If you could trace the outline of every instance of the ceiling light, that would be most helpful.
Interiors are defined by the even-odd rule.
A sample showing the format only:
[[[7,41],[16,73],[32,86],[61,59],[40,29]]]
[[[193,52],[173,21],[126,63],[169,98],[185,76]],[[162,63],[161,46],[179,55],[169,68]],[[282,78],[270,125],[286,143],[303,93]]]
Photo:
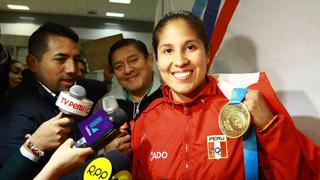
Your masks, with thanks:
[[[110,12],[106,12],[106,16],[115,17],[124,17],[124,13],[118,13]]]
[[[108,22],[104,23],[105,25],[110,26],[119,26],[119,24],[117,23],[113,23]]]
[[[114,3],[119,3],[126,4],[130,4],[131,2],[131,0],[109,0],[109,2]]]
[[[35,17],[23,16],[18,17],[23,20],[28,20],[32,21],[35,20]]]
[[[6,6],[10,9],[21,10],[29,10],[31,9],[27,6],[23,5],[15,5],[9,4]]]

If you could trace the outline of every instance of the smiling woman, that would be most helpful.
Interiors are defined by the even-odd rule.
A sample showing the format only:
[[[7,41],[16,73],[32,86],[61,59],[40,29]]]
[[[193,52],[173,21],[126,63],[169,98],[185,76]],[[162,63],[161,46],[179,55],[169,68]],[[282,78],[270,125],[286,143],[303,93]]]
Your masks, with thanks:
[[[132,174],[135,179],[257,179],[281,179],[285,177],[289,179],[300,179],[304,178],[313,179],[319,175],[320,164],[318,164],[320,151],[318,147],[295,129],[291,118],[275,95],[275,93],[269,83],[265,73],[258,73],[258,81],[250,84],[244,92],[244,97],[240,100],[246,108],[252,119],[250,131],[243,136],[230,137],[219,129],[219,115],[225,104],[229,105],[228,100],[214,77],[206,74],[211,61],[208,56],[205,28],[201,20],[190,12],[186,11],[169,12],[158,22],[153,33],[153,45],[159,71],[164,83],[163,88],[163,97],[156,100],[144,111],[134,125],[132,134],[133,166]],[[229,119],[239,128],[239,115]],[[251,144],[249,149],[247,144],[256,139],[258,143]],[[254,152],[248,158],[247,151]],[[259,152],[253,149],[259,147]],[[306,153],[306,148],[311,150]]]

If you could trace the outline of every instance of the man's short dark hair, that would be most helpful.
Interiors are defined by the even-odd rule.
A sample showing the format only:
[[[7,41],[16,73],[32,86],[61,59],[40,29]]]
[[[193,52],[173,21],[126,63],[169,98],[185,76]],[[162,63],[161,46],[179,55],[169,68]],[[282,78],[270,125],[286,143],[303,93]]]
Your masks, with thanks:
[[[28,44],[28,53],[34,56],[40,61],[42,57],[42,55],[46,52],[48,47],[47,42],[48,36],[51,35],[56,35],[65,37],[70,39],[77,43],[78,43],[79,39],[78,35],[72,30],[68,27],[60,24],[49,22],[47,22],[41,26],[30,36]]]
[[[146,46],[142,41],[130,38],[124,38],[114,43],[110,49],[108,55],[108,63],[111,68],[112,72],[114,72],[114,70],[112,64],[112,56],[116,50],[128,45],[134,45],[137,49],[138,50],[143,54],[146,59],[147,59],[149,54]]]

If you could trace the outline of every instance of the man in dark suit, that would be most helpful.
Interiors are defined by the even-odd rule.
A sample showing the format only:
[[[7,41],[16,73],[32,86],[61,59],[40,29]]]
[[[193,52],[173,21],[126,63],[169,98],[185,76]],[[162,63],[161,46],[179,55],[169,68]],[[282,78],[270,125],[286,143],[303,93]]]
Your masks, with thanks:
[[[36,30],[31,36],[28,43],[28,53],[26,61],[29,68],[23,72],[23,82],[9,93],[6,98],[6,106],[3,114],[0,118],[0,165],[14,168],[5,168],[4,177],[11,179],[32,179],[39,171],[54,151],[70,136],[77,139],[76,134],[70,134],[74,126],[74,118],[63,117],[58,108],[55,104],[57,96],[60,91],[67,91],[75,83],[75,79],[78,69],[77,63],[79,62],[78,35],[68,27],[53,23],[46,23]],[[24,170],[23,168],[17,169],[10,159],[8,164],[5,164],[10,157],[17,160],[22,163],[21,165],[27,167],[28,171],[24,171],[26,173],[16,173]],[[37,130],[36,134],[33,133]]]

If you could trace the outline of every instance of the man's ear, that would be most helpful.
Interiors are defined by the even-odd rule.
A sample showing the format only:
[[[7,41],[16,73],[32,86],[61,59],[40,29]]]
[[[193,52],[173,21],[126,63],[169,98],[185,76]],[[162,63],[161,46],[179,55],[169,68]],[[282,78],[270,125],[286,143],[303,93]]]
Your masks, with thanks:
[[[152,66],[153,66],[153,55],[150,53],[149,52],[147,59],[149,65]]]
[[[26,60],[28,68],[31,72],[36,72],[37,60],[33,55],[29,54],[28,53]]]

